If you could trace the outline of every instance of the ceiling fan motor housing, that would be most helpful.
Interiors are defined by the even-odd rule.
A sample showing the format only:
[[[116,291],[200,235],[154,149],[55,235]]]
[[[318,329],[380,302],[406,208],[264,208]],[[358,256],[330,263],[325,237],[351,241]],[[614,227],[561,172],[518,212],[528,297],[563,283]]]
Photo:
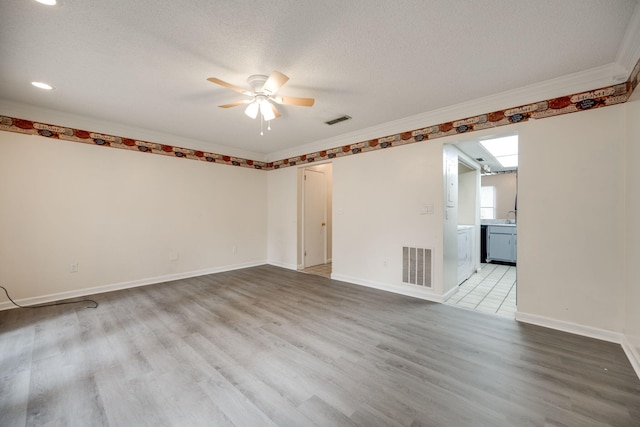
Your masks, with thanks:
[[[260,94],[265,93],[263,90],[264,85],[266,82],[268,78],[268,76],[264,75],[253,75],[249,77],[248,77],[247,81],[250,87],[251,87],[251,91],[256,94]]]

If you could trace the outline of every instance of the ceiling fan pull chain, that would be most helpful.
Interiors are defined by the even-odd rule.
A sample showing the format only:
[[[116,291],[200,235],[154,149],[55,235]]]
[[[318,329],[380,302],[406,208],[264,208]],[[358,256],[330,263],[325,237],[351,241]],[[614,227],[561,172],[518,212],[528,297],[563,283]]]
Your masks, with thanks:
[[[263,130],[263,117],[264,116],[260,115],[261,129],[260,135],[262,136],[264,135]]]

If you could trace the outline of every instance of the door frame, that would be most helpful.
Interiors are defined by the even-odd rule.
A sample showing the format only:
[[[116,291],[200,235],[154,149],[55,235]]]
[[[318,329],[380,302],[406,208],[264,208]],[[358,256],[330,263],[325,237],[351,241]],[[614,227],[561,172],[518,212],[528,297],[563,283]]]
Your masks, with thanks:
[[[297,269],[302,271],[305,267],[304,244],[304,186],[304,174],[307,169],[316,169],[320,166],[328,166],[332,172],[332,161],[323,162],[299,167],[297,171],[297,175],[298,187],[297,192],[298,196],[297,207]],[[331,240],[329,234],[332,230],[332,221],[330,217],[331,211],[330,205],[332,196],[331,184],[327,184],[327,199],[325,203],[325,222],[327,225],[324,231],[324,263],[333,261],[329,255]],[[325,177],[328,177],[325,172]]]
[[[306,207],[307,195],[306,174],[309,172],[314,173],[318,173],[322,175],[325,188],[324,198],[322,201],[323,218],[322,243],[322,264],[327,264],[327,207],[327,193],[326,189],[327,183],[327,177],[325,172],[311,167],[303,168],[302,203],[302,248],[303,254],[302,263],[304,268],[308,268],[306,255],[307,249],[306,223],[307,217]]]

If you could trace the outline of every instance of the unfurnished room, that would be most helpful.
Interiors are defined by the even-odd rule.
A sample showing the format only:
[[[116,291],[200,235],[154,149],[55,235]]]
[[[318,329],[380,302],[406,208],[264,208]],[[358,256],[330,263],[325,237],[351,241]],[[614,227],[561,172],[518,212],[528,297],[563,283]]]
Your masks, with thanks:
[[[640,0],[511,0],[183,1],[11,0],[0,2],[0,426],[473,426],[640,426],[640,185]]]

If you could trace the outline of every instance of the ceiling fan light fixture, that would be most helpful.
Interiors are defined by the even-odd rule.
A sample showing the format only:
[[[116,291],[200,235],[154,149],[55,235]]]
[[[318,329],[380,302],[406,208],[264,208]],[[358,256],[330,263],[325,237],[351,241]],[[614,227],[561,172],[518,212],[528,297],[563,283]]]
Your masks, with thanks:
[[[288,97],[276,96],[276,92],[289,80],[289,77],[277,71],[273,71],[270,76],[262,75],[250,75],[247,81],[252,90],[249,91],[214,77],[206,79],[210,82],[234,91],[251,97],[251,99],[244,101],[240,101],[219,105],[220,108],[229,108],[238,106],[248,104],[244,111],[245,115],[255,120],[260,113],[261,121],[261,129],[264,121],[270,122],[272,120],[282,116],[276,105],[285,105],[310,107],[314,105],[315,100],[311,98]]]
[[[269,121],[275,118],[275,114],[272,106],[268,101],[264,99],[260,101],[260,111],[264,120]]]
[[[260,107],[257,101],[254,101],[249,104],[245,110],[245,114],[249,117],[253,119],[255,119],[257,116],[259,108]]]

